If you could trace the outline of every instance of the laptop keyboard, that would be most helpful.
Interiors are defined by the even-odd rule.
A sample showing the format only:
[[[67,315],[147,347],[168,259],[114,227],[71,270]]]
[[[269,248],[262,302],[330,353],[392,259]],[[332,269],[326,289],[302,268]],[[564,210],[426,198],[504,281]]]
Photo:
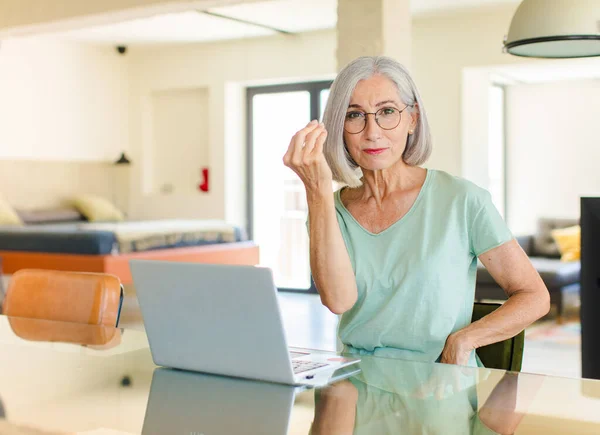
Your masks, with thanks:
[[[310,361],[293,360],[292,363],[293,371],[295,374],[311,370],[329,365],[330,364],[322,363],[318,363]]]
[[[289,352],[291,359],[302,357],[310,354],[305,352],[299,352],[291,351]]]

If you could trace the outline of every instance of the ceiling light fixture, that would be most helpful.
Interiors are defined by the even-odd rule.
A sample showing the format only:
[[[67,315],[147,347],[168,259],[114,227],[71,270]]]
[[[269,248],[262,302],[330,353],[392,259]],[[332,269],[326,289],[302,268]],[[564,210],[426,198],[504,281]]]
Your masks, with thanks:
[[[513,17],[508,34],[505,38],[504,45],[504,51],[517,56],[544,58],[574,58],[600,56],[600,0],[524,0],[519,6]]]

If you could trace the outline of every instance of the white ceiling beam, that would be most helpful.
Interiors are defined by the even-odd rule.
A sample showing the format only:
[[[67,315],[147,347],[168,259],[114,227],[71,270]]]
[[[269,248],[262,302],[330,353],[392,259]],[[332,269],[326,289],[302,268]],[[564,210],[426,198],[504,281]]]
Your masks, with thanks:
[[[234,5],[244,3],[252,3],[264,0],[115,0],[3,0],[0,3],[0,38],[30,35],[50,32],[71,30],[170,13],[199,9],[204,9]]]

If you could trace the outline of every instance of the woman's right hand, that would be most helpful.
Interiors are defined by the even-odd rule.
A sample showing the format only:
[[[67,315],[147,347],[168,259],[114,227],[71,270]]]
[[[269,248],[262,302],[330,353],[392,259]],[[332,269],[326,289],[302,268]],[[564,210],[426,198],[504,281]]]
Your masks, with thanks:
[[[323,145],[327,137],[327,132],[323,124],[313,120],[304,128],[299,131],[293,136],[287,151],[283,158],[284,164],[295,172],[300,178],[304,184],[307,192],[318,191],[322,190],[331,194],[332,186],[332,172],[328,165],[323,152]]]

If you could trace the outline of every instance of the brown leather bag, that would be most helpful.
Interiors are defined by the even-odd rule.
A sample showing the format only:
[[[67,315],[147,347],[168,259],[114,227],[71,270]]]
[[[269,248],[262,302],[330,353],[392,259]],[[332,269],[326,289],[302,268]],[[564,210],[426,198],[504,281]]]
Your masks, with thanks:
[[[123,296],[123,289],[119,279],[115,276],[107,274],[57,271],[47,270],[23,269],[14,274],[11,278],[3,304],[3,314],[7,316],[49,320],[117,327]]]

